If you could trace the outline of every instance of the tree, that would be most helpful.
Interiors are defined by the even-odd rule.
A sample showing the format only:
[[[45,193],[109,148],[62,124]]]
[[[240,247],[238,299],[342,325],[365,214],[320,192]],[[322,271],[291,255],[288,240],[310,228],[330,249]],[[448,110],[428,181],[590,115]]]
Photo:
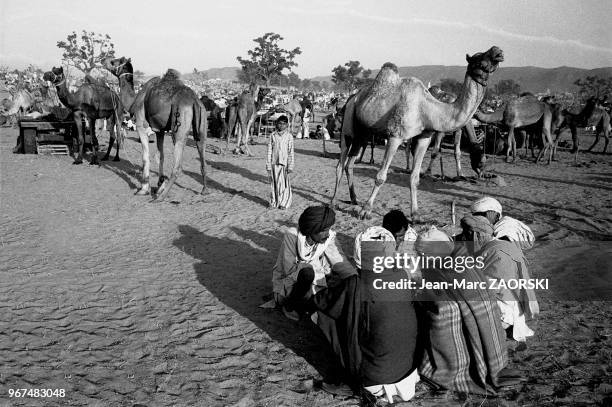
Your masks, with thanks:
[[[291,70],[291,68],[298,65],[293,59],[302,52],[298,46],[292,50],[281,49],[278,42],[284,39],[281,35],[271,32],[252,40],[258,44],[254,49],[248,51],[250,59],[244,59],[238,55],[237,60],[241,63],[243,74],[239,77],[243,80],[248,79],[252,83],[259,80],[264,81],[268,87],[272,78],[282,74],[285,69]]]
[[[301,82],[301,87],[307,90],[309,90],[313,88],[313,82],[309,79],[303,79]]]
[[[293,72],[291,72],[287,75],[288,85],[291,86],[296,87],[296,88],[300,87],[301,83],[301,80],[297,74]]]
[[[496,94],[500,96],[515,95],[519,95],[521,90],[520,85],[511,79],[504,79],[506,80],[501,80],[494,86]]]
[[[578,86],[580,98],[584,100],[592,96],[599,98],[606,96],[612,93],[612,77],[605,78],[601,78],[597,76],[587,76],[586,78],[582,78],[575,81],[574,85]]]
[[[456,80],[451,78],[443,78],[440,83],[440,87],[444,92],[451,93],[457,96],[460,94],[463,88],[463,84]]]
[[[350,61],[344,64],[344,66],[339,65],[332,69],[333,75],[332,80],[336,85],[349,91],[349,92],[371,81],[369,77],[372,71],[361,66],[360,61]]]
[[[100,34],[83,30],[80,35],[75,31],[68,35],[66,41],[57,41],[57,47],[64,50],[62,57],[66,64],[72,66],[86,74],[90,73],[93,69],[100,68],[103,73],[104,71],[101,61],[108,57],[114,58],[115,54],[114,45],[111,41],[111,37],[107,34]]]

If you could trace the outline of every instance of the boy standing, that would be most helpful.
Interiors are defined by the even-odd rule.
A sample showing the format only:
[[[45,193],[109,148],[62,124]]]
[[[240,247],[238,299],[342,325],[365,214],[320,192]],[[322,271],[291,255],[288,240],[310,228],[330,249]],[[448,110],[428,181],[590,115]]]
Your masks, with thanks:
[[[292,194],[289,175],[293,170],[294,166],[294,151],[293,138],[291,134],[288,130],[288,121],[287,116],[282,115],[275,121],[276,131],[271,134],[268,144],[266,168],[271,185],[270,208],[275,208],[286,209],[291,205],[292,199]]]

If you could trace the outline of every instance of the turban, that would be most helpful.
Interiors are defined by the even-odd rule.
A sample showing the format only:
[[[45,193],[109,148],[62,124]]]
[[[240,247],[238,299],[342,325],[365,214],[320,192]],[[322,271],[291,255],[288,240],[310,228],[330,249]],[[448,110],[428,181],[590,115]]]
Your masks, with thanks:
[[[335,222],[335,212],[330,206],[312,206],[303,211],[299,219],[298,224],[299,232],[305,236],[311,236],[330,228]]]
[[[493,211],[497,213],[501,216],[502,212],[502,207],[500,203],[495,199],[491,197],[484,197],[479,199],[473,203],[470,209],[471,213],[480,213],[488,211]]]
[[[448,256],[454,251],[454,243],[451,238],[444,232],[432,226],[429,230],[419,235],[415,244],[415,250],[428,256]]]
[[[495,224],[493,236],[497,238],[507,237],[510,241],[519,243],[520,249],[529,249],[534,245],[535,238],[532,232],[528,226],[519,220],[506,216]]]
[[[461,227],[467,227],[471,228],[474,232],[478,232],[489,236],[493,235],[493,228],[490,222],[486,217],[482,216],[467,215],[461,219]]]
[[[354,255],[353,257],[358,268],[361,268],[361,243],[367,241],[389,241],[396,242],[393,234],[386,229],[382,227],[378,226],[369,227],[365,232],[359,233],[355,239],[354,246]]]

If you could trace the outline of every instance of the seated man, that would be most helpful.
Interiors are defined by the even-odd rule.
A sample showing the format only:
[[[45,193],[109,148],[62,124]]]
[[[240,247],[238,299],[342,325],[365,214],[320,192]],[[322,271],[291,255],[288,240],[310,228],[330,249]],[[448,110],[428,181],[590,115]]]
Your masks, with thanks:
[[[455,278],[476,284],[474,289],[460,288],[435,289],[423,297],[423,301],[419,302],[418,314],[420,322],[419,331],[424,352],[419,371],[420,376],[429,382],[446,389],[467,393],[495,395],[500,387],[516,383],[519,379],[510,375],[505,369],[508,362],[503,331],[499,317],[499,312],[487,289],[479,288],[479,284],[487,281],[476,268],[466,268],[462,273],[446,267],[446,262],[437,264],[425,264],[422,271],[423,279],[433,282],[445,282],[452,283]],[[488,239],[482,233],[490,235],[492,229],[486,218],[480,217],[468,225],[466,218],[462,219],[463,233],[456,237],[458,243],[453,244],[452,239],[442,231],[434,228],[420,235],[416,243],[416,250],[420,255],[439,257],[451,256],[456,258],[468,256],[475,257],[480,245]]]
[[[400,211],[392,211],[384,217],[383,223],[384,227],[372,226],[355,238],[354,257],[357,266],[361,271],[361,302],[358,331],[360,363],[359,370],[359,383],[375,398],[384,398],[391,404],[396,395],[404,401],[410,400],[415,394],[415,386],[419,379],[415,364],[417,333],[417,320],[411,291],[399,292],[375,289],[372,283],[378,279],[388,282],[400,283],[403,279],[410,278],[410,274],[399,272],[392,268],[375,273],[372,267],[372,259],[381,256],[394,256],[397,249],[396,237],[404,238],[390,231],[406,233],[407,220]]]
[[[272,279],[274,296],[277,305],[281,306],[285,315],[289,318],[295,320],[299,320],[299,315],[294,309],[298,308],[309,298],[327,286],[327,279],[333,271],[351,269],[353,268],[347,260],[341,249],[336,242],[335,233],[331,228],[335,222],[335,213],[333,209],[327,206],[310,206],[301,215],[298,222],[298,228],[288,228],[284,234],[277,260],[274,266]]]
[[[507,239],[516,242],[522,250],[532,248],[535,238],[530,228],[522,222],[508,216],[502,216],[502,205],[494,198],[486,196],[477,200],[472,204],[470,212],[475,216],[482,216],[486,217],[494,228],[494,232],[493,236],[497,238],[501,238],[500,233],[507,233],[510,229],[512,236],[505,235]]]

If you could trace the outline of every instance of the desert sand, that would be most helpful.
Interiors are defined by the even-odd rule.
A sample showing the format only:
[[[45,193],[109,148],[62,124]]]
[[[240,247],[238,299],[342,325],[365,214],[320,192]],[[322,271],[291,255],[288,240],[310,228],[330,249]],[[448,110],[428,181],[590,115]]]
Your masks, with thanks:
[[[296,170],[293,175],[294,205],[287,211],[266,209],[269,190],[265,169],[265,138],[253,147],[256,157],[211,154],[212,146],[224,146],[217,140],[208,139],[208,194],[202,197],[197,152],[191,140],[185,150],[184,171],[165,202],[151,203],[151,198],[133,195],[140,180],[140,147],[135,134],[130,132],[119,162],[104,162],[102,166],[72,165],[71,157],[11,154],[18,130],[3,127],[0,131],[0,406],[358,406],[358,400],[334,397],[318,389],[316,384],[334,369],[332,355],[312,324],[291,322],[278,311],[257,308],[271,289],[271,271],[279,246],[282,227],[295,224],[301,211],[309,205],[328,203],[333,189],[336,159],[321,157],[322,145],[318,140],[296,140]],[[576,167],[564,150],[550,167],[524,160],[508,165],[500,158],[488,162],[507,185],[471,179],[442,181],[434,176],[420,180],[419,203],[425,223],[450,229],[450,203],[455,200],[459,219],[475,198],[488,194],[500,200],[507,214],[528,223],[536,235],[537,245],[527,252],[532,277],[551,279],[551,291],[538,293],[542,315],[530,325],[537,331],[525,349],[511,349],[511,367],[523,371],[528,381],[494,399],[466,398],[450,393],[433,393],[419,383],[417,397],[405,406],[552,406],[605,405],[612,401],[612,305],[611,301],[612,212],[612,155],[581,153]],[[379,222],[388,210],[398,208],[409,211],[408,177],[399,171],[406,165],[400,152],[378,198],[372,219],[361,221],[354,216],[355,207],[349,204],[346,179],[342,184],[336,228],[345,252],[350,255],[355,234]],[[368,198],[377,166],[357,165],[355,172],[359,200]],[[65,398],[8,398],[8,389],[65,389]],[[454,175],[454,161],[447,148],[444,169]],[[157,183],[157,162],[152,158],[152,183]],[[465,175],[471,175],[468,156],[463,156]],[[377,147],[374,158],[379,165],[384,151]],[[166,138],[166,157],[171,157],[171,138]],[[102,131],[101,144],[108,143],[108,134]],[[150,143],[152,157],[157,147]],[[329,150],[338,153],[336,143]]]

